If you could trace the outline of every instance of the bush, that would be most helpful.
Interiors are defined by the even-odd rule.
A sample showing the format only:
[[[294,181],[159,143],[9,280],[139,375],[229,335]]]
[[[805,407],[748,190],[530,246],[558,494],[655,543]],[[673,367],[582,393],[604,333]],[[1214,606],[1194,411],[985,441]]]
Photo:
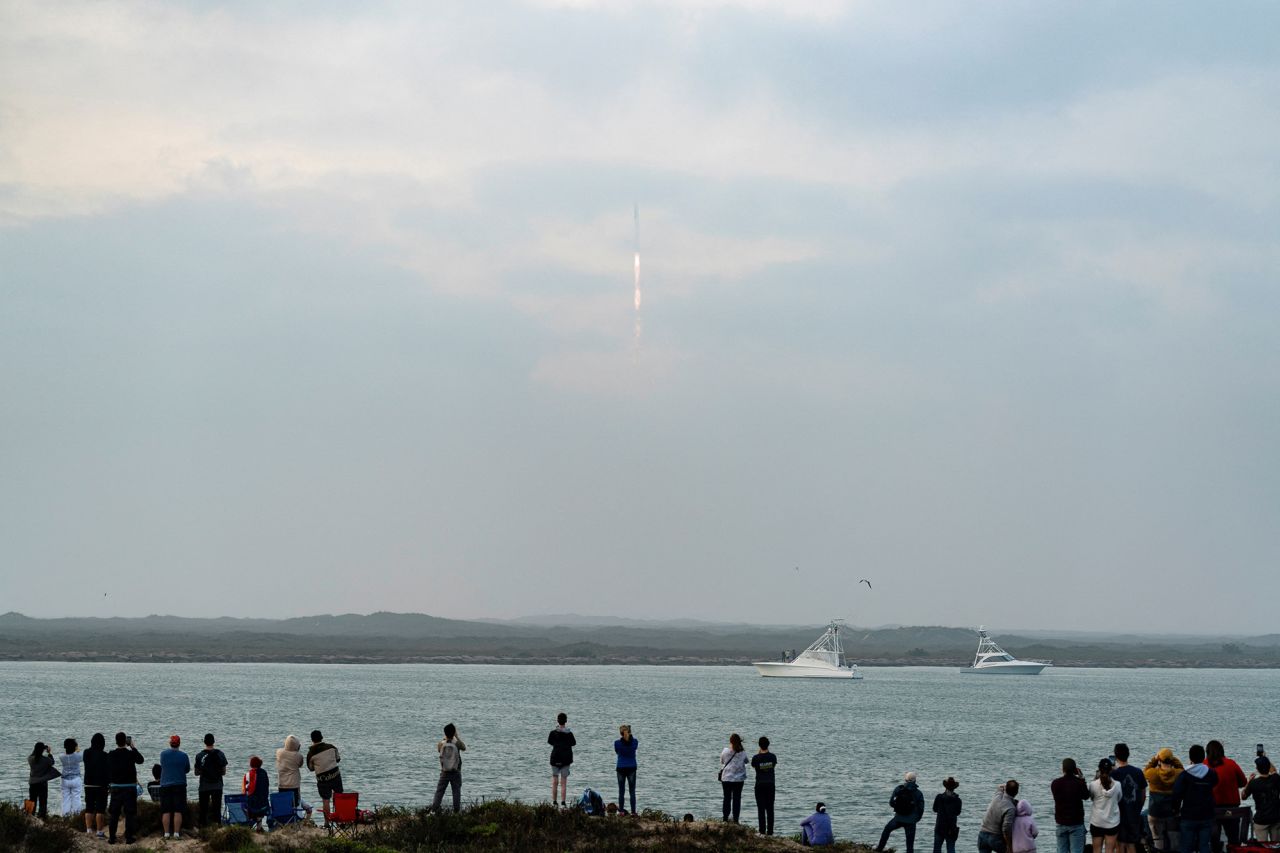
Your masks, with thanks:
[[[20,805],[0,801],[0,850],[5,852],[23,850],[32,853],[59,853],[75,847],[77,834],[67,823],[59,819],[52,819],[47,823],[36,820],[25,814]]]
[[[241,853],[241,851],[254,851],[259,850],[255,833],[247,827],[239,826],[228,826],[210,832],[205,840],[205,844],[208,850],[214,853]]]

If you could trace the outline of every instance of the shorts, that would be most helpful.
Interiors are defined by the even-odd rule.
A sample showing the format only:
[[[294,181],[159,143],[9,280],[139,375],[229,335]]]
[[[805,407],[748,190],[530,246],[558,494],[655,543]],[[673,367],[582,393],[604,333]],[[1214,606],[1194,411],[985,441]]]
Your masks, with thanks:
[[[1118,835],[1120,831],[1120,826],[1106,828],[1092,825],[1090,827],[1091,836],[1096,837],[1110,837]]]
[[[85,807],[86,812],[92,814],[106,814],[108,809],[108,789],[104,786],[86,786],[84,791]]]
[[[552,764],[551,769],[552,777],[567,778],[570,774],[570,769],[571,765],[556,766]]]
[[[160,787],[160,801],[162,814],[181,812],[185,809],[187,802],[187,792],[185,786],[177,785],[170,785]]]
[[[335,774],[331,779],[321,779],[317,778],[317,787],[319,795],[322,800],[328,800],[332,798],[332,794],[339,793],[343,793],[343,789],[342,780],[340,774]]]
[[[1144,839],[1143,822],[1140,813],[1132,814],[1122,811],[1118,835],[1118,841],[1123,844],[1137,844]]]

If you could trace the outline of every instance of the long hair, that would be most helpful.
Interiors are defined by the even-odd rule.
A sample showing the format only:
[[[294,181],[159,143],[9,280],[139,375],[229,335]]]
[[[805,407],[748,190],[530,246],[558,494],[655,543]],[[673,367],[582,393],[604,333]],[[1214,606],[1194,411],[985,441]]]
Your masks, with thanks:
[[[1225,757],[1225,751],[1224,746],[1220,740],[1210,740],[1206,745],[1206,763],[1211,767],[1219,766],[1224,763]]]
[[[631,727],[629,724],[622,724],[619,728],[619,732],[622,740],[629,742],[632,738]]]
[[[105,737],[101,732],[98,732],[93,735],[91,739],[91,747],[100,750],[105,749],[106,742]]]
[[[734,753],[738,753],[744,751],[743,743],[741,737],[736,733],[732,733],[729,739]]]
[[[30,758],[37,759],[47,750],[46,744],[42,742],[36,742]]]

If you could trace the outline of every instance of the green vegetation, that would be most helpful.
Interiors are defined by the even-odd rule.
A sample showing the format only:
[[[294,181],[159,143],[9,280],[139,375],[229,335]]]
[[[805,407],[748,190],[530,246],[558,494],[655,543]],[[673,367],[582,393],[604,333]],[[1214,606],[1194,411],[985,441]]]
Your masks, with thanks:
[[[0,853],[17,853],[21,851],[28,853],[62,853],[75,847],[77,835],[70,826],[59,820],[43,823],[26,815],[21,806],[0,801]]]

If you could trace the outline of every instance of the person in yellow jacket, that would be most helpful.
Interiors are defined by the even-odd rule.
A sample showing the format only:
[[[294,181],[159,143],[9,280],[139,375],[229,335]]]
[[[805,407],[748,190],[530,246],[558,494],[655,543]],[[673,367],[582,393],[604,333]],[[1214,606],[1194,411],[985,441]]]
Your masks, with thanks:
[[[1174,782],[1183,769],[1183,765],[1170,748],[1162,748],[1145,766],[1144,773],[1148,786],[1148,819],[1156,852],[1161,853],[1176,853],[1179,849],[1179,817],[1172,796]]]

